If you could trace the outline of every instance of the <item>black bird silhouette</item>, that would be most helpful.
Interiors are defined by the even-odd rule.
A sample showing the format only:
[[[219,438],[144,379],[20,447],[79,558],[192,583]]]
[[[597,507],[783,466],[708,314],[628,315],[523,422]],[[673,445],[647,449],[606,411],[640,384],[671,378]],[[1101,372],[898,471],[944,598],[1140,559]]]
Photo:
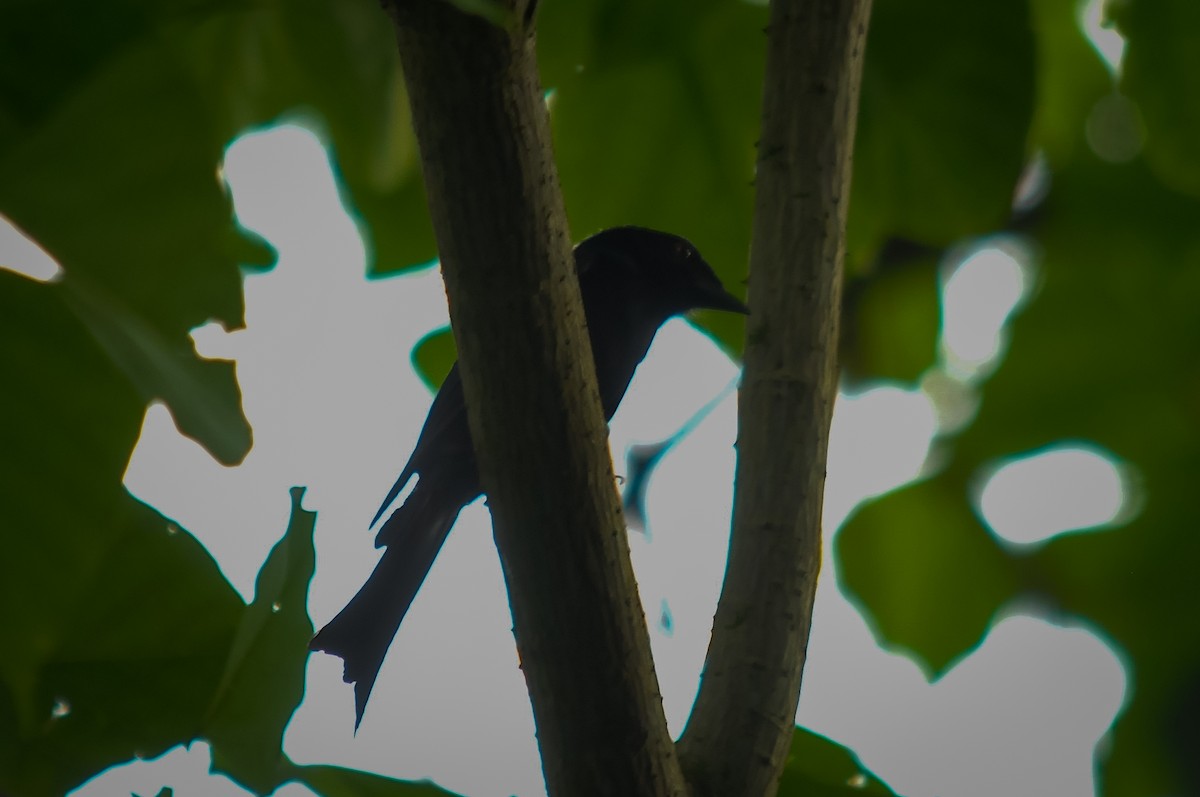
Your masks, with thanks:
[[[462,384],[456,363],[436,395],[410,459],[372,521],[373,527],[414,475],[420,479],[403,504],[392,513],[377,534],[376,546],[387,548],[366,583],[337,616],[314,637],[309,647],[344,659],[344,680],[355,684],[356,730],[389,645],[462,508],[483,493],[468,424]],[[697,308],[747,313],[745,305],[728,292],[692,244],[679,236],[637,227],[620,227],[600,232],[577,245],[574,254],[604,414],[610,420],[660,326],[671,317]]]

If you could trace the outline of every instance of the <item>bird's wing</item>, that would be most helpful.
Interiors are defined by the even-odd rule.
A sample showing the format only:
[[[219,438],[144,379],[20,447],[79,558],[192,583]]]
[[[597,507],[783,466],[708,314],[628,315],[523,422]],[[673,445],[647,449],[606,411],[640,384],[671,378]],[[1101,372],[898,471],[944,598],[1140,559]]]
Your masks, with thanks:
[[[409,462],[405,467],[396,481],[389,491],[367,528],[374,528],[383,514],[392,504],[414,474],[411,457]]]
[[[465,401],[457,362],[452,367],[434,399],[412,454],[395,483],[389,491],[368,527],[373,528],[414,475],[421,473],[428,464],[428,460],[435,452],[445,449],[446,445],[439,445],[439,440],[461,425],[465,426]]]

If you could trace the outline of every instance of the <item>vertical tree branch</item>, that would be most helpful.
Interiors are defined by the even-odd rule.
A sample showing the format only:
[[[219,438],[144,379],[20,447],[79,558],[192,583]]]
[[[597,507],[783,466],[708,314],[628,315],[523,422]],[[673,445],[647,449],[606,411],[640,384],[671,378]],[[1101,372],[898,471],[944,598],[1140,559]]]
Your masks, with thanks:
[[[536,69],[532,0],[509,0],[503,27],[463,13],[444,0],[387,0],[396,28],[433,221],[446,281],[470,423],[513,610],[514,630],[533,706],[545,776],[550,795],[678,795],[684,786],[666,726],[650,653],[648,634],[632,573],[570,247],[570,240],[552,153],[548,117]]]
[[[680,756],[695,794],[726,797],[773,794],[789,749],[810,627],[820,555],[821,515],[829,425],[837,384],[836,356],[844,233],[858,95],[870,0],[774,0],[771,5],[749,292],[751,310],[740,401],[734,529],[727,570],[698,699],[680,744]]]

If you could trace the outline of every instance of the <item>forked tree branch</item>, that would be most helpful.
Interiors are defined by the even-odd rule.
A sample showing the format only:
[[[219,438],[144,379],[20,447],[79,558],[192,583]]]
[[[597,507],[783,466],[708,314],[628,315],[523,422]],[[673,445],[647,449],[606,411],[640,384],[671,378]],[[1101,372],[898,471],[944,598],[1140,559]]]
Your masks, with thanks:
[[[759,797],[774,793],[789,750],[810,627],[820,557],[821,515],[829,425],[837,386],[836,360],[845,226],[858,95],[870,0],[774,0],[771,4],[749,290],[750,316],[740,396],[734,527],[728,565],[698,698],[679,746],[685,773],[697,797]]]

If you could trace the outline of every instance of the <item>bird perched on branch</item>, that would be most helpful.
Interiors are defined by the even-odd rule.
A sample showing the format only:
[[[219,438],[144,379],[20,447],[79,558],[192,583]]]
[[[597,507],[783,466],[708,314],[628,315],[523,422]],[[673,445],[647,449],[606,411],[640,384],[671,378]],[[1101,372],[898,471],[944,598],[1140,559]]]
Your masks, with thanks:
[[[387,548],[366,583],[338,615],[315,636],[309,648],[330,653],[344,659],[344,681],[355,683],[356,729],[361,722],[365,706],[389,645],[462,508],[483,493],[470,433],[461,379],[455,364],[434,400],[412,454],[370,525],[376,524],[414,475],[420,478],[406,500],[393,511],[376,536],[376,546]],[[604,414],[610,420],[660,326],[671,317],[699,308],[747,313],[746,305],[730,294],[691,243],[678,236],[637,227],[622,227],[602,231],[579,244],[573,251]]]

